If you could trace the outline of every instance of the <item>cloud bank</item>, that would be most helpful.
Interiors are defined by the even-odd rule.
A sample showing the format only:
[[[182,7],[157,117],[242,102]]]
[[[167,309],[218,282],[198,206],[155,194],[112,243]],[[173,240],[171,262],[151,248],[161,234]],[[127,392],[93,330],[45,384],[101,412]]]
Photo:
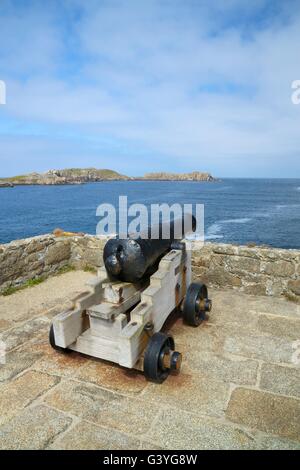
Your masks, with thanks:
[[[300,78],[299,52],[300,26],[300,5],[298,1],[278,1],[256,0],[248,4],[237,0],[205,2],[192,0],[98,1],[68,0],[51,2],[2,0],[0,7],[0,79],[7,83],[7,104],[0,107],[0,147],[1,175],[6,175],[58,167],[83,166],[109,167],[128,174],[139,175],[146,171],[163,170],[181,171],[206,170],[220,176],[300,176],[300,106],[293,105],[291,99],[293,81]]]

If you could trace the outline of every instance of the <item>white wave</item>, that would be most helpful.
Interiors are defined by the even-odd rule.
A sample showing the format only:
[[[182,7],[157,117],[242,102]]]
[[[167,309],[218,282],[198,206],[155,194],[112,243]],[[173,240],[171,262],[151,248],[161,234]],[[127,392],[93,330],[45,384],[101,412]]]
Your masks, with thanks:
[[[300,191],[300,186],[296,188],[296,191]]]
[[[256,212],[255,215],[256,218],[268,218],[273,216],[274,215],[274,211],[270,210],[269,211],[263,212]]]
[[[224,236],[218,233],[221,231],[222,227],[220,224],[221,223],[214,223],[208,228],[207,233],[206,235],[205,233],[205,240],[222,239]]]
[[[300,204],[284,204],[280,205],[276,205],[276,209],[279,210],[289,208],[299,208],[300,206]]]
[[[210,234],[212,235],[205,235],[205,240],[210,240],[221,239],[225,237],[222,235]]]
[[[253,219],[249,218],[238,218],[236,219],[231,219],[223,220],[218,223],[223,224],[235,223],[242,224],[250,222]]]
[[[224,224],[242,224],[250,222],[253,219],[249,218],[238,218],[234,219],[230,219],[218,221],[218,222],[211,225],[208,229],[206,234],[205,235],[205,240],[209,240],[220,239],[224,238],[224,235],[220,233],[222,230]]]

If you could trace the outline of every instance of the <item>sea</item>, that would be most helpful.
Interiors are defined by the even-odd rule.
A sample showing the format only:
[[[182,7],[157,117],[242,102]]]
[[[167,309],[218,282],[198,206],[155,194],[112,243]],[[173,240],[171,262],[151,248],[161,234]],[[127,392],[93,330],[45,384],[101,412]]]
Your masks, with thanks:
[[[13,188],[0,188],[0,243],[6,243],[10,241],[52,232],[56,228],[61,228],[66,231],[84,232],[95,235],[99,219],[96,215],[97,206],[107,202],[118,208],[119,195],[127,196],[128,204],[141,203],[148,207],[153,203],[203,204],[205,213],[205,240],[212,242],[265,245],[291,249],[300,249],[300,179],[223,179],[217,182],[167,181],[111,181],[74,185],[50,186],[17,186]]]

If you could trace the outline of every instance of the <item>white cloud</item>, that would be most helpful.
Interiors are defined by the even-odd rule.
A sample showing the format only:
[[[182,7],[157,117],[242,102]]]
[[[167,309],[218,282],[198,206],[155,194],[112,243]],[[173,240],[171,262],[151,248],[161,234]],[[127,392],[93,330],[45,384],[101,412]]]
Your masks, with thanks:
[[[63,138],[61,153],[64,162],[72,164],[72,153],[77,144],[72,135],[80,135],[84,144],[77,149],[76,160],[82,165],[96,159],[95,147],[101,156],[104,149],[120,162],[124,172],[131,152],[133,156],[127,167],[138,173],[151,169],[169,168],[180,169],[205,169],[221,175],[255,175],[256,167],[268,175],[286,174],[292,176],[299,170],[299,140],[300,108],[291,104],[291,82],[300,77],[297,49],[300,33],[300,17],[298,3],[281,4],[279,13],[268,1],[256,1],[241,9],[241,2],[218,2],[207,7],[205,2],[114,1],[106,2],[65,1],[59,14],[52,8],[42,10],[35,5],[18,17],[9,8],[0,21],[0,27],[4,25],[10,48],[0,52],[0,77],[7,82],[7,104],[3,118],[8,117],[31,127],[42,126],[41,136],[31,136],[32,140],[48,146],[45,153],[52,152],[51,139],[43,140],[43,132]],[[19,158],[20,146],[9,144],[5,151],[12,157]],[[139,169],[134,162],[139,149],[142,156]],[[22,141],[27,153],[35,151],[32,147]],[[53,166],[61,166],[55,153]],[[34,160],[37,169],[45,165]],[[0,143],[0,159],[4,151]],[[287,160],[291,168],[286,168]]]

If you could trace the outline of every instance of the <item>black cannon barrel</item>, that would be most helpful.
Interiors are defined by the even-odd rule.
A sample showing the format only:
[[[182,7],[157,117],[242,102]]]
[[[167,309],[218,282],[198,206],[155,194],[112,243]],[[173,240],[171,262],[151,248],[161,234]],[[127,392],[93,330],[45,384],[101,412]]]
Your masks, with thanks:
[[[147,236],[140,235],[135,237],[129,237],[125,239],[119,238],[110,239],[104,247],[103,258],[106,270],[111,278],[120,280],[126,282],[138,282],[143,278],[152,274],[162,256],[169,251],[173,242],[182,239],[187,234],[186,227],[188,223],[191,231],[195,231],[196,225],[196,218],[186,213],[182,218],[173,220],[169,223],[161,223],[154,228],[148,227]],[[150,237],[155,233],[155,238]]]

